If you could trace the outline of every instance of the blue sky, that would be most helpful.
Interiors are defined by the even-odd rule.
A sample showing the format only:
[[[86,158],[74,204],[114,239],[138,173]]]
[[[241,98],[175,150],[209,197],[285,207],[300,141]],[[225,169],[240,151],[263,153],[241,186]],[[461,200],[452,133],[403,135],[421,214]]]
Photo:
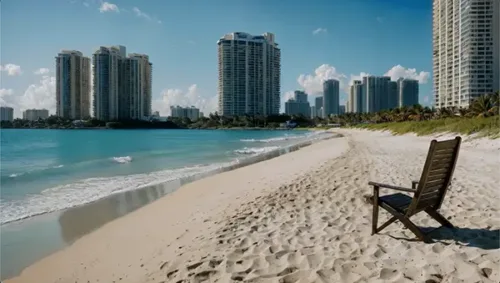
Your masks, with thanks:
[[[128,52],[148,54],[153,64],[153,108],[165,115],[170,104],[194,104],[206,111],[216,110],[217,75],[217,40],[226,33],[241,31],[253,34],[274,33],[282,51],[282,97],[286,99],[294,89],[304,89],[313,97],[320,89],[321,81],[326,78],[339,78],[344,90],[352,79],[363,74],[402,76],[417,78],[420,82],[420,103],[427,104],[432,93],[432,1],[410,0],[336,0],[288,1],[266,0],[216,0],[212,1],[192,0],[110,0],[106,2],[97,0],[4,0],[1,4],[1,94],[0,103],[15,106],[16,116],[21,116],[20,110],[33,107],[48,108],[52,113],[55,108],[54,77],[55,56],[62,49],[78,50],[89,56],[100,46],[125,45]],[[346,94],[341,90],[341,100],[345,102]]]

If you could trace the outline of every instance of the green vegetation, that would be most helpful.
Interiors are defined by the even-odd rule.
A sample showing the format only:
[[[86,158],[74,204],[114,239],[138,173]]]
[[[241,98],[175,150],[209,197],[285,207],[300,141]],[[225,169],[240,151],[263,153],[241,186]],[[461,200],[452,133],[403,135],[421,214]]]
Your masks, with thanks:
[[[346,123],[348,126],[373,130],[389,130],[396,134],[415,133],[418,135],[427,135],[442,132],[449,132],[465,134],[478,134],[478,136],[487,136],[491,138],[500,138],[499,93],[497,92],[492,94],[479,97],[473,102],[469,108],[444,108],[433,110],[427,108],[423,108],[419,105],[409,108],[403,108],[371,114],[360,114],[370,116],[363,119],[365,123]],[[349,120],[349,115],[343,119]]]
[[[353,127],[375,130],[389,130],[395,134],[415,133],[418,135],[428,135],[436,133],[445,132],[459,133],[468,135],[477,133],[480,136],[487,136],[493,138],[500,138],[499,115],[485,118],[466,118],[462,117],[450,118],[446,118],[437,120],[419,121],[394,122],[374,124],[358,124]]]
[[[417,105],[387,110],[375,113],[347,113],[337,116],[333,116],[327,119],[317,118],[311,119],[302,115],[291,116],[284,114],[267,116],[257,115],[248,115],[229,117],[221,116],[216,112],[195,121],[185,118],[170,118],[166,121],[138,121],[134,120],[105,122],[94,119],[89,119],[82,121],[73,121],[54,116],[44,120],[31,121],[16,119],[12,122],[6,121],[1,122],[1,128],[38,128],[61,129],[85,128],[138,129],[278,129],[289,120],[295,122],[298,129],[320,130],[329,128],[332,123],[345,127],[352,127],[376,130],[390,130],[397,134],[401,134],[413,132],[419,135],[423,135],[441,132],[453,132],[465,134],[477,133],[482,136],[488,136],[494,138],[500,137],[499,116],[499,92],[482,96],[474,100],[469,108],[444,108],[436,109]]]

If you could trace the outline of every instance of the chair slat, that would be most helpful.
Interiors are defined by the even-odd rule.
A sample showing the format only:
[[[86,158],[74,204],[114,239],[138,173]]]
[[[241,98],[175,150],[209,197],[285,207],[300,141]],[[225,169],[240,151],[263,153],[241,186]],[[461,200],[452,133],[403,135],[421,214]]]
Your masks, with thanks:
[[[432,182],[440,180],[445,180],[445,178],[449,175],[446,173],[441,173],[439,174],[429,175],[427,179],[428,182]]]
[[[436,150],[440,150],[444,149],[455,148],[456,144],[457,144],[457,140],[455,139],[449,139],[451,140],[439,141],[438,141],[435,147]]]

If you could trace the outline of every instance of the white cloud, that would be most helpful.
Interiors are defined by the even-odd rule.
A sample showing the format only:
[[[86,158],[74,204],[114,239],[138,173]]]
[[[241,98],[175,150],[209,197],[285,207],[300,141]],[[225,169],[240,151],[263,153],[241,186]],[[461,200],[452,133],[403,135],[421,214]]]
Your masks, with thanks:
[[[341,90],[345,88],[346,82],[347,77],[343,74],[338,72],[335,67],[331,66],[327,64],[323,64],[317,68],[313,74],[301,74],[297,79],[298,84],[302,87],[307,94],[314,95],[322,93],[323,89],[323,81],[330,79],[335,79],[339,81],[340,86]]]
[[[0,88],[0,105],[3,106],[9,106],[13,107],[15,105],[12,103],[13,93],[14,93],[12,89],[6,89],[2,88],[1,90]]]
[[[51,71],[47,68],[42,68],[38,69],[38,70],[34,72],[34,74],[39,75],[44,75],[49,73]]]
[[[187,91],[179,89],[166,89],[161,92],[159,99],[154,100],[152,104],[153,111],[159,111],[161,116],[169,116],[171,112],[170,111],[170,106],[180,106],[187,107],[194,106],[200,109],[206,115],[213,112],[217,111],[217,96],[207,97],[201,95],[196,83],[188,87]]]
[[[327,33],[327,29],[325,28],[318,28],[312,31],[312,33],[313,35],[317,35],[323,33]]]
[[[0,65],[0,71],[5,71],[10,76],[14,76],[21,75],[22,73],[21,67],[18,65],[12,64],[11,63],[4,65]]]
[[[133,7],[132,11],[134,12],[137,17],[147,19],[145,20],[156,22],[160,24],[161,24],[161,21],[150,15],[142,11],[138,8],[137,7]]]
[[[430,76],[430,73],[425,71],[417,72],[415,68],[410,68],[406,69],[406,68],[400,65],[396,65],[384,74],[386,76],[390,76],[392,80],[396,80],[402,77],[402,78],[406,78],[418,80],[420,84],[426,84]]]
[[[21,117],[24,110],[33,108],[40,109],[48,109],[50,114],[55,114],[56,103],[55,94],[55,77],[47,76],[43,76],[37,84],[31,84],[22,95],[17,94],[11,89],[0,89],[0,104],[14,107],[15,117]]]
[[[101,13],[110,12],[114,12],[119,13],[120,11],[117,5],[112,3],[106,2],[102,2],[100,8],[99,6],[99,10]]]

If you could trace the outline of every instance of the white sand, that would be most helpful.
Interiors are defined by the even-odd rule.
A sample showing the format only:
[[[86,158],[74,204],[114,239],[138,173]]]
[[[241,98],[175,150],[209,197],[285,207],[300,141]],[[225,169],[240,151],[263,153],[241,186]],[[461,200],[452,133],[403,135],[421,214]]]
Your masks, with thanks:
[[[442,214],[458,227],[453,233],[445,228],[432,233],[442,238],[441,243],[427,244],[407,240],[415,237],[399,223],[394,223],[379,234],[371,237],[371,205],[364,202],[363,195],[372,193],[366,182],[370,180],[407,186],[419,177],[430,141],[429,137],[400,136],[394,137],[387,133],[342,130],[346,137],[321,142],[287,155],[188,184],[176,192],[113,222],[84,237],[71,246],[40,261],[25,270],[19,277],[6,282],[258,282],[500,282],[499,218],[500,148],[498,142],[479,140],[463,143],[452,187],[443,205]],[[439,227],[437,223],[423,213],[412,218],[420,227]],[[380,223],[388,218],[382,209]]]

